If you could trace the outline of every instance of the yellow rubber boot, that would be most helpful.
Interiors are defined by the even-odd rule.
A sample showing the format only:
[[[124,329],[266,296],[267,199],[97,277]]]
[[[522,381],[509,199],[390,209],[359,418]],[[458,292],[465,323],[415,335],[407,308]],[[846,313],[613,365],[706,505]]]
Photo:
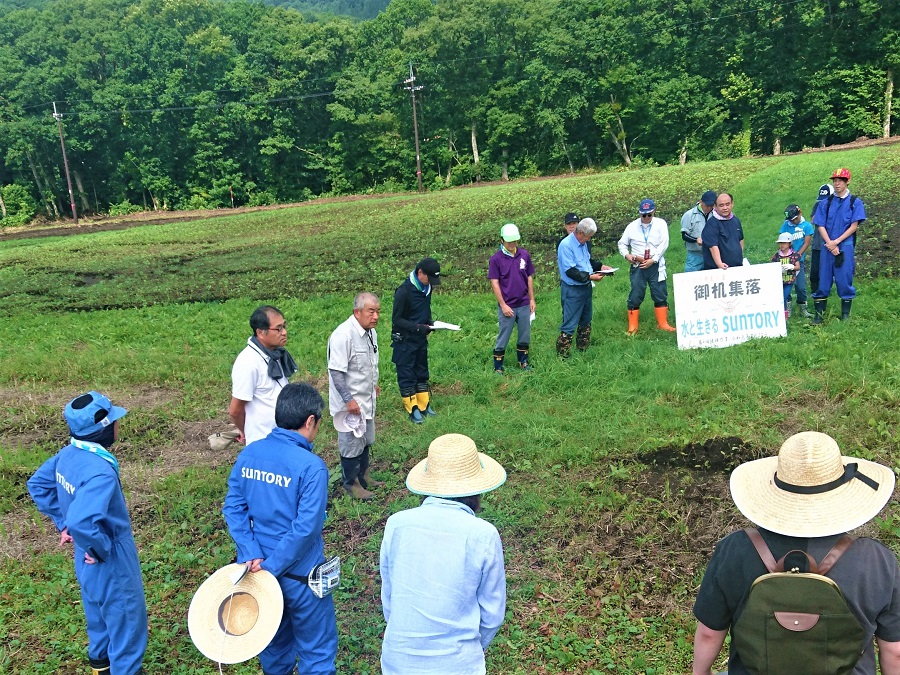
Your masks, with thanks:
[[[424,420],[421,411],[417,406],[417,395],[413,394],[402,398],[404,406],[412,422],[416,424],[421,424]]]
[[[423,392],[418,392],[416,395],[418,408],[426,415],[435,417],[436,413],[430,406],[430,392],[427,391]]]
[[[639,317],[640,309],[636,309],[627,311],[628,321],[628,326],[627,335],[635,335],[638,331]]]

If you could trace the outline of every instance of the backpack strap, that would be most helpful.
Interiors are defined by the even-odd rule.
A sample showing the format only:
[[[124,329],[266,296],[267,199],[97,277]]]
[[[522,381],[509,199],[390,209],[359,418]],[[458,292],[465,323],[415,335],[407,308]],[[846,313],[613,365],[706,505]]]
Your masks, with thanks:
[[[822,562],[817,564],[814,558],[805,551],[790,551],[777,562],[757,529],[753,528],[745,528],[744,530],[767,569],[770,573],[785,572],[784,561],[787,556],[795,552],[804,554],[807,558],[810,572],[815,574],[826,575],[834,565],[852,544],[856,538],[846,534],[841,537],[834,546],[822,560]]]
[[[826,575],[827,573],[853,543],[856,539],[855,537],[845,534],[838,541],[835,545],[823,559],[819,566],[819,574]]]
[[[771,573],[778,571],[784,571],[778,569],[778,564],[775,560],[769,548],[756,528],[745,528],[744,531],[754,546],[760,558],[767,569]]]

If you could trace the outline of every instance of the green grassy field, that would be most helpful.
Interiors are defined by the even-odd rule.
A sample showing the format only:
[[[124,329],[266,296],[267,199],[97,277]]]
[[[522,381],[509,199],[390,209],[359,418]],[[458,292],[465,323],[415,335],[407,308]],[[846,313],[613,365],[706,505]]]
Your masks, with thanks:
[[[509,595],[507,620],[487,654],[491,673],[675,673],[689,669],[694,625],[689,608],[715,540],[743,523],[727,496],[727,473],[740,461],[773,453],[789,434],[808,429],[830,432],[846,453],[900,465],[900,348],[897,238],[900,233],[900,145],[673,167],[351,201],[82,235],[0,241],[0,497],[0,672],[85,672],[86,640],[70,556],[57,549],[53,526],[37,514],[25,491],[25,479],[66,439],[61,406],[76,393],[96,387],[130,409],[117,448],[141,557],[152,630],[145,666],[150,673],[214,673],[217,669],[194,649],[187,635],[186,612],[193,592],[206,576],[234,556],[219,510],[234,452],[213,453],[205,436],[227,425],[230,365],[247,338],[249,313],[261,302],[275,302],[290,322],[289,346],[304,379],[326,392],[325,344],[332,329],[349,314],[354,293],[367,289],[382,296],[382,376],[375,467],[387,484],[372,503],[353,502],[335,490],[326,531],[326,550],[344,559],[342,588],[336,593],[340,638],[339,673],[377,673],[382,625],[377,560],[384,521],[391,513],[420,503],[404,489],[405,475],[437,434],[463,432],[508,469],[509,483],[486,498],[483,516],[497,525],[505,544]],[[797,201],[807,214],[819,186],[841,164],[853,170],[851,189],[865,199],[869,217],[860,234],[857,299],[852,320],[813,327],[792,316],[786,338],[752,342],[722,350],[677,351],[674,335],[655,330],[649,299],[643,306],[641,330],[635,338],[625,336],[626,273],[597,285],[591,350],[561,363],[553,351],[560,315],[554,249],[565,211],[594,216],[602,230],[595,251],[624,267],[613,246],[643,196],[653,197],[671,229],[670,272],[681,270],[685,253],[677,230],[680,216],[706,188],[734,193],[752,262],[768,261],[786,204]],[[388,339],[392,291],[424,254],[442,260],[444,283],[433,299],[434,317],[463,325],[460,333],[432,335],[430,352],[437,417],[418,427],[407,422],[397,395]],[[516,222],[535,261],[538,306],[532,345],[533,373],[492,374],[490,356],[496,329],[496,306],[484,275],[502,223]],[[869,529],[900,552],[900,523],[893,503]],[[337,473],[336,431],[324,424],[316,448]],[[260,672],[254,661],[224,670],[240,674]]]

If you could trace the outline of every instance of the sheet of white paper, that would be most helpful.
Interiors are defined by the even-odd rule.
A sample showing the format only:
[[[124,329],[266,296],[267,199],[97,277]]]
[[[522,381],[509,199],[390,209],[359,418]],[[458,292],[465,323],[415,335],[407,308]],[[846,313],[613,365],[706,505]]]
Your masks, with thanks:
[[[458,325],[449,323],[441,321],[433,321],[432,328],[436,330],[439,329],[444,329],[458,331],[462,328]]]
[[[532,312],[530,316],[530,321],[533,322],[536,318],[536,313],[534,312]]]
[[[611,274],[618,270],[620,268],[612,268],[608,269],[600,270],[601,275],[602,274]]]

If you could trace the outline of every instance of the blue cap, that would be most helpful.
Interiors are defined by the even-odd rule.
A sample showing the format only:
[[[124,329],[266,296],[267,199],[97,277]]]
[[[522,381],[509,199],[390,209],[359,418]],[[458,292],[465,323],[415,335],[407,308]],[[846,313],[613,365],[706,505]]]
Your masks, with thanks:
[[[655,202],[651,199],[643,199],[640,204],[639,209],[639,214],[649,214],[655,211]]]
[[[700,201],[707,206],[711,206],[715,205],[717,198],[717,193],[711,190],[707,190],[701,197]]]
[[[113,406],[107,397],[95,391],[91,391],[70,401],[65,407],[64,416],[72,435],[81,437],[89,436],[102,430],[127,414],[127,410],[121,407]]]
[[[824,184],[820,187],[818,195],[817,200],[821,200],[826,198],[834,194],[834,187],[830,184]]]

